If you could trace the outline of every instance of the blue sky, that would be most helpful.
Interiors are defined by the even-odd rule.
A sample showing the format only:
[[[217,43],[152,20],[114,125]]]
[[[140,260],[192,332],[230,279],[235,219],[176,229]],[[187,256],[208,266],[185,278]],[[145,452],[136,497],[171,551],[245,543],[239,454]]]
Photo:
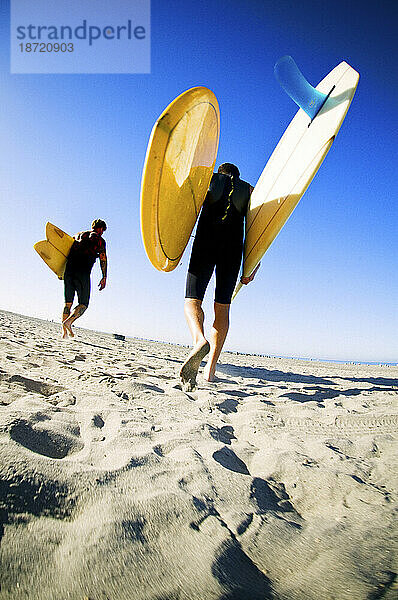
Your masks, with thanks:
[[[217,164],[226,161],[238,164],[243,179],[255,184],[273,150],[297,109],[279,86],[272,72],[276,60],[289,53],[314,86],[343,59],[361,73],[357,93],[332,149],[297,208],[265,256],[255,282],[241,292],[232,306],[231,328],[225,349],[276,355],[364,361],[396,361],[398,356],[397,197],[398,180],[396,167],[398,88],[396,30],[398,7],[396,1],[371,2],[338,0],[333,3],[285,0],[151,1],[151,73],[146,75],[11,75],[9,60],[9,2],[1,0],[0,102],[1,141],[0,186],[2,212],[0,308],[47,319],[60,320],[63,304],[62,285],[33,251],[33,243],[43,238],[47,219],[71,234],[89,227],[93,218],[100,217],[108,223],[109,284],[105,291],[98,293],[99,267],[94,268],[91,306],[78,324],[94,329],[187,344],[191,342],[183,316],[183,298],[189,247],[178,269],[170,273],[156,272],[146,257],[141,240],[139,217],[139,188],[145,152],[152,125],[162,111],[181,91],[202,84],[215,92],[221,109],[221,133]],[[211,326],[212,287],[204,303]]]

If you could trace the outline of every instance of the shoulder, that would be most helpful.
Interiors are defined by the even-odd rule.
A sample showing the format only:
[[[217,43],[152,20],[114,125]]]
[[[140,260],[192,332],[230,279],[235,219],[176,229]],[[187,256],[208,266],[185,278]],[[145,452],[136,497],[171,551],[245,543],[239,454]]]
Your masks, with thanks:
[[[253,186],[249,183],[245,181],[241,180],[240,180],[242,183],[243,184],[247,187],[251,189]]]
[[[104,252],[106,247],[106,243],[104,239],[96,232],[91,230],[89,238],[95,249],[99,252]]]
[[[244,188],[246,194],[247,194],[249,198],[253,190],[253,186],[249,183],[245,181],[241,180],[240,180],[242,185]]]

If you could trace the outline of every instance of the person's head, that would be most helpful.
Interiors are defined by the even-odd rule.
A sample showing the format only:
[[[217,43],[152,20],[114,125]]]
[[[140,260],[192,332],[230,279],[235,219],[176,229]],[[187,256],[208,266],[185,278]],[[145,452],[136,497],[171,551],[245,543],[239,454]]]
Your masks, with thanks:
[[[101,235],[107,228],[105,221],[104,221],[100,219],[95,219],[92,223],[91,227],[93,231],[95,231]]]
[[[229,175],[233,177],[240,177],[240,172],[237,166],[233,164],[229,163],[222,163],[219,167],[218,169],[218,173]]]

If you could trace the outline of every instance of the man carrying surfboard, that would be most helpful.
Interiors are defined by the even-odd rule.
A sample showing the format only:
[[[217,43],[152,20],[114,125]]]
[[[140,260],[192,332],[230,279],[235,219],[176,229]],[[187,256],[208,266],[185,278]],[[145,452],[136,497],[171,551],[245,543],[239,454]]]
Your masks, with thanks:
[[[101,219],[97,219],[92,222],[91,230],[78,233],[68,255],[65,269],[64,278],[65,305],[63,310],[62,321],[63,336],[64,340],[68,336],[75,337],[72,329],[72,325],[75,320],[82,316],[88,307],[90,295],[90,274],[96,260],[99,257],[102,274],[102,278],[98,286],[101,291],[105,288],[107,280],[107,265],[106,244],[102,236],[107,227],[105,222]],[[71,315],[71,309],[76,292],[78,299],[78,304]]]
[[[229,315],[231,300],[239,273],[242,258],[244,234],[244,221],[250,197],[253,187],[248,183],[241,180],[238,167],[230,163],[223,163],[213,175],[201,212],[193,245],[187,277],[184,310],[187,322],[192,335],[194,347],[181,368],[180,375],[183,387],[188,392],[196,386],[196,378],[200,364],[204,357],[209,354],[208,361],[204,370],[204,380],[214,381],[216,365],[229,329]],[[204,313],[202,307],[203,298],[214,269],[216,270],[216,283],[214,309],[215,315],[209,343],[204,334]],[[241,277],[241,283],[246,284],[253,280],[256,271],[249,277]]]

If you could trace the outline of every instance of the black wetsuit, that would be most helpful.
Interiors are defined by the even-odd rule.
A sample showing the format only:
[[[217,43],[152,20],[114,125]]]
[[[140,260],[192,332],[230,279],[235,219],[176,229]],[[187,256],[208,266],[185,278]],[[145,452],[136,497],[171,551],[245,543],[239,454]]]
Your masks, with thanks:
[[[222,304],[230,304],[239,273],[242,257],[244,233],[244,222],[251,191],[250,184],[241,180],[237,177],[217,173],[213,175],[199,219],[195,238],[192,249],[186,284],[186,298],[203,299],[209,281],[215,267],[216,279],[215,301]]]
[[[77,294],[79,303],[88,306],[90,295],[90,276],[92,268],[98,256],[107,249],[105,241],[99,234],[94,231],[86,231],[80,233],[75,236],[75,241],[68,256],[64,277],[64,281],[65,303],[72,303],[76,292]]]

